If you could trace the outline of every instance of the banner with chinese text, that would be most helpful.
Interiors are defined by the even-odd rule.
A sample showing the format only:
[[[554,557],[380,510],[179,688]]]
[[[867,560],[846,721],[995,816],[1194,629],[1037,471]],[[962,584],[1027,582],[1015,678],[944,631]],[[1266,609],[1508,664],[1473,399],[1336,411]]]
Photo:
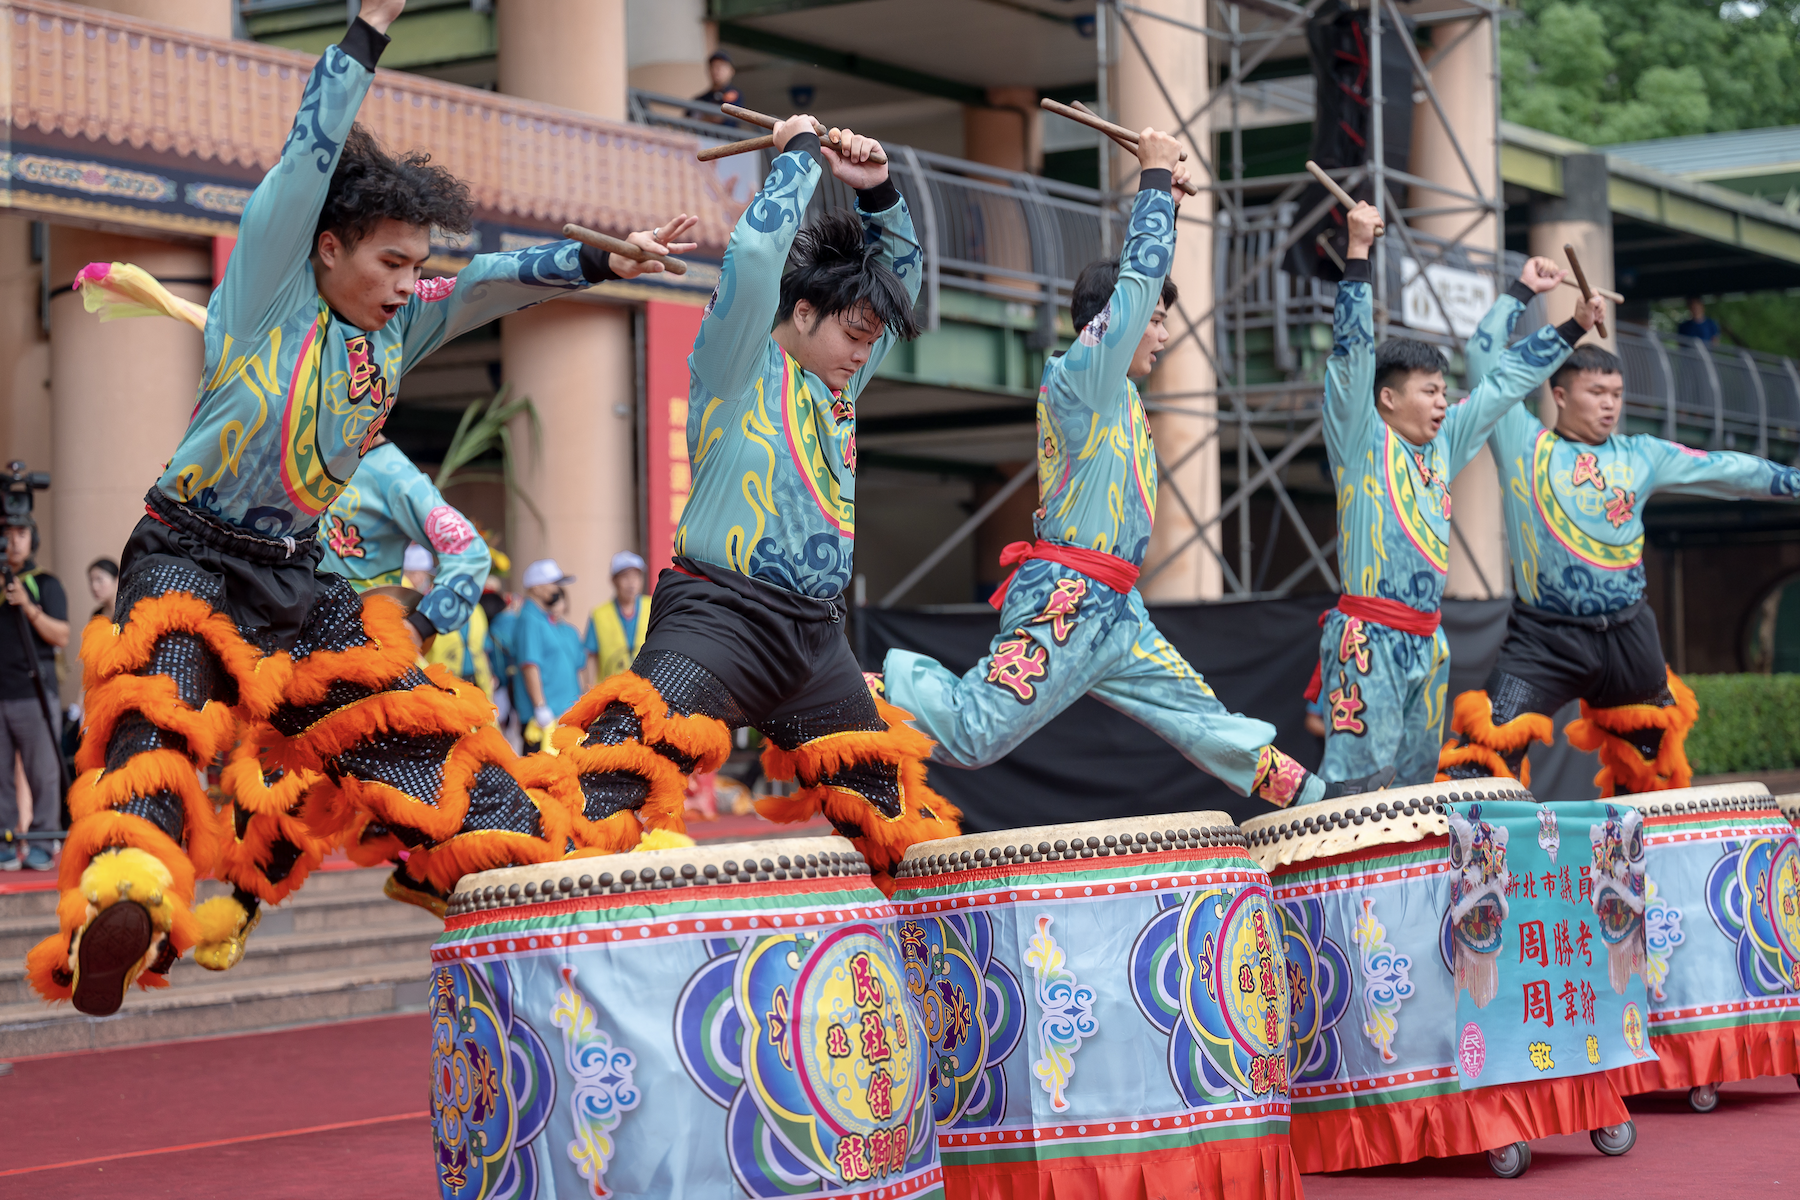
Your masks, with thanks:
[[[704,312],[700,306],[651,300],[645,304],[645,491],[647,584],[653,589],[661,571],[671,564],[673,538],[692,484],[686,435],[690,375],[687,361]]]
[[[1450,904],[1445,937],[1456,988],[1456,1057],[1464,1090],[1549,1077],[1573,1076],[1654,1060],[1646,1026],[1645,851],[1641,816],[1631,807],[1603,801],[1547,805],[1511,802],[1458,804],[1450,815]]]

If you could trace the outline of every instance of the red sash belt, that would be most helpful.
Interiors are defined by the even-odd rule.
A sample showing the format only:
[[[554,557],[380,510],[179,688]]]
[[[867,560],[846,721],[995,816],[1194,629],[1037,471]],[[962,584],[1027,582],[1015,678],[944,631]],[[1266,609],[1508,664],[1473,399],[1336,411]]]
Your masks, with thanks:
[[[1031,559],[1045,559],[1057,562],[1093,578],[1120,593],[1127,593],[1134,587],[1140,573],[1139,568],[1109,553],[1050,543],[1013,542],[1004,548],[999,559],[1000,565],[1015,568],[995,591],[989,602],[995,610],[1001,609],[1019,566]]]
[[[1433,636],[1441,625],[1441,610],[1423,613],[1397,601],[1344,594],[1339,597],[1335,610],[1346,615],[1418,636]],[[1317,702],[1322,689],[1322,676],[1320,664],[1316,663],[1304,696],[1309,703]],[[1318,624],[1323,627],[1333,609],[1327,609],[1319,615]]]

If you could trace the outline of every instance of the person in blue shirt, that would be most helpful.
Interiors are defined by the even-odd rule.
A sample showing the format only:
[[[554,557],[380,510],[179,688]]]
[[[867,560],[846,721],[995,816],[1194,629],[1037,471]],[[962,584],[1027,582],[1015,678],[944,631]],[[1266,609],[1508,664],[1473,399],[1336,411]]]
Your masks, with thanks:
[[[915,716],[915,726],[936,741],[935,760],[973,769],[998,761],[1085,693],[1140,721],[1238,793],[1283,806],[1379,787],[1391,774],[1328,786],[1274,746],[1275,726],[1231,711],[1154,625],[1134,584],[1149,545],[1157,492],[1156,460],[1145,411],[1132,377],[1147,376],[1168,337],[1164,321],[1178,294],[1168,274],[1176,237],[1175,198],[1186,175],[1174,137],[1147,129],[1139,137],[1140,183],[1120,258],[1089,264],[1076,280],[1070,309],[1078,335],[1068,351],[1046,362],[1038,403],[1038,469],[1041,505],[1036,514],[1037,541],[1009,546],[1001,561],[1020,564],[992,601],[1001,614],[1001,630],[977,665],[959,677],[928,656],[891,649],[881,678],[889,700]]]
[[[1707,314],[1704,301],[1699,297],[1687,297],[1689,318],[1677,324],[1676,332],[1679,337],[1696,339],[1709,344],[1716,341],[1720,335],[1721,330],[1718,322]]]
[[[1499,469],[1515,594],[1507,634],[1484,688],[1458,695],[1439,762],[1440,780],[1483,775],[1515,777],[1530,786],[1526,753],[1531,742],[1553,743],[1553,715],[1570,701],[1579,699],[1581,716],[1565,728],[1572,746],[1597,753],[1602,766],[1595,779],[1603,796],[1687,787],[1692,775],[1683,744],[1699,713],[1694,694],[1666,665],[1654,614],[1645,600],[1643,507],[1654,493],[1669,492],[1725,499],[1793,499],[1800,494],[1800,470],[1743,453],[1700,451],[1653,436],[1620,434],[1624,385],[1621,360],[1600,346],[1582,345],[1550,377],[1556,424],[1547,429],[1527,407],[1511,409],[1494,429],[1489,442]],[[1487,313],[1467,345],[1471,377],[1491,371],[1531,294],[1517,284]]]
[[[644,828],[682,830],[686,776],[719,769],[731,750],[731,730],[752,725],[769,741],[763,764],[771,779],[799,779],[800,790],[758,806],[771,819],[799,822],[823,811],[868,860],[880,883],[912,842],[959,833],[956,811],[926,786],[922,762],[930,741],[905,725],[908,716],[872,695],[845,634],[844,590],[850,579],[855,525],[856,401],[892,345],[919,333],[911,310],[921,280],[922,256],[906,206],[872,140],[841,129],[822,145],[812,117],[797,115],[776,124],[771,171],[731,235],[716,292],[706,308],[691,356],[687,437],[693,484],[675,535],[673,565],[657,581],[648,634],[630,669],[598,684],[562,721],[553,745],[579,774],[575,832],[584,845],[617,850],[635,843]],[[832,211],[804,230],[802,219],[821,176],[821,157],[837,179],[857,192],[856,212]]]
[[[541,559],[528,564],[522,577],[525,599],[511,634],[513,656],[525,705],[519,711],[531,714],[523,736],[528,749],[536,749],[555,725],[558,716],[573,707],[582,695],[581,674],[587,660],[580,632],[557,613],[565,598],[564,586],[576,579],[564,573],[554,559]]]
[[[1449,406],[1445,392],[1446,361],[1437,347],[1410,338],[1390,338],[1376,349],[1368,256],[1381,221],[1375,209],[1363,202],[1348,214],[1350,250],[1335,302],[1333,349],[1327,361],[1324,424],[1328,463],[1337,494],[1341,596],[1325,617],[1320,649],[1322,690],[1326,701],[1326,744],[1320,774],[1328,780],[1358,779],[1391,762],[1399,786],[1431,782],[1441,744],[1450,652],[1440,624],[1440,605],[1449,564],[1450,485],[1503,416],[1539,388],[1601,313],[1597,296],[1562,326],[1545,326],[1503,352],[1465,400]]]
[[[298,886],[348,811],[371,814],[413,848],[408,870],[445,892],[467,871],[555,859],[566,851],[569,818],[561,801],[538,802],[516,778],[521,764],[491,722],[492,706],[477,687],[418,669],[419,631],[396,603],[362,598],[343,577],[318,573],[317,524],[377,442],[404,373],[443,342],[502,315],[600,280],[641,272],[641,264],[563,240],[511,253],[477,255],[456,278],[421,281],[433,230],[468,232],[474,207],[466,186],[419,154],[391,155],[354,122],[402,0],[364,0],[358,18],[312,69],[281,156],[248,199],[230,262],[204,313],[204,367],[194,412],[123,553],[114,625],[83,645],[87,710],[63,863],[59,928],[28,954],[28,976],[39,994],[97,1016],[117,1011],[132,983],[158,982],[183,952],[216,970],[237,962],[262,902],[276,902]],[[240,720],[268,733],[239,768],[251,777],[221,814],[201,785],[204,768],[237,740]],[[226,844],[256,812],[279,817],[280,836],[246,854],[225,854]],[[332,815],[321,827],[293,793],[308,771],[334,782]],[[196,906],[194,880],[218,869],[236,888]],[[678,248],[640,231],[638,245]],[[681,218],[667,228],[671,241],[692,225]]]

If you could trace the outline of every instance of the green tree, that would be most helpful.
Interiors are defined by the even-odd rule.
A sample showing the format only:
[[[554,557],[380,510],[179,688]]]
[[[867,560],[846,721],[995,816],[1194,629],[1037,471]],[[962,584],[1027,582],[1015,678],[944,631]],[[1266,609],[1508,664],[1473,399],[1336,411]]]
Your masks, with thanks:
[[[1519,0],[1523,17],[1502,27],[1502,111],[1508,120],[1594,145],[1720,131],[1800,123],[1800,0],[1771,4],[1691,0]]]

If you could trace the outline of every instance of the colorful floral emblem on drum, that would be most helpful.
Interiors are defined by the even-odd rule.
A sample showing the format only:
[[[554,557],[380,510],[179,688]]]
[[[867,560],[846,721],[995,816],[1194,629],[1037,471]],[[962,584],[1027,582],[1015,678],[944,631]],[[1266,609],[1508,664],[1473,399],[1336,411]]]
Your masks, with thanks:
[[[1414,997],[1415,989],[1410,977],[1411,958],[1400,953],[1387,940],[1387,930],[1374,912],[1374,901],[1366,895],[1362,900],[1362,912],[1352,932],[1352,938],[1360,950],[1364,1008],[1364,1035],[1379,1052],[1384,1063],[1396,1062],[1392,1044],[1399,1030],[1398,1016],[1403,1003]]]
[[[1141,930],[1131,956],[1131,984],[1140,1009],[1154,1025],[1170,1035],[1169,1070],[1177,1090],[1191,1106],[1230,1096],[1258,1097],[1287,1094],[1290,1056],[1288,1032],[1292,1011],[1281,919],[1266,885],[1247,884],[1237,888],[1202,887],[1185,898],[1164,896],[1162,910]]]
[[[1755,997],[1800,991],[1800,844],[1792,834],[1782,837],[1765,837],[1727,843],[1727,851],[1709,873],[1706,889],[1707,905],[1715,924],[1737,946],[1736,964],[1745,995]]]
[[[1497,956],[1503,945],[1505,925],[1509,908],[1506,896],[1511,877],[1505,862],[1509,830],[1481,821],[1479,804],[1470,807],[1468,818],[1455,811],[1449,812],[1450,902],[1445,919],[1450,950],[1450,964],[1458,991],[1467,989],[1476,1008],[1485,1008],[1498,992]]]
[[[1683,911],[1668,904],[1661,895],[1654,880],[1646,877],[1645,931],[1646,935],[1646,961],[1644,980],[1652,998],[1659,1001],[1666,999],[1664,984],[1668,979],[1671,957],[1675,949],[1687,940],[1681,926]]]
[[[1099,1030],[1093,1014],[1095,995],[1093,987],[1082,985],[1067,968],[1066,955],[1050,931],[1053,918],[1040,914],[1023,963],[1032,969],[1039,1012],[1037,1027],[1038,1058],[1032,1063],[1032,1070],[1049,1098],[1053,1112],[1065,1112],[1070,1106],[1065,1092],[1075,1071],[1074,1056],[1084,1041]]]
[[[932,1155],[934,1131],[926,1086],[926,1043],[908,1007],[893,948],[878,927],[861,923],[837,926],[814,937],[802,934],[706,943],[716,956],[690,977],[676,1006],[676,1045],[690,1078],[714,1101],[727,1109],[727,1154],[739,1185],[752,1197],[781,1197],[881,1181],[925,1164]]]
[[[641,1095],[632,1081],[637,1059],[632,1052],[615,1044],[608,1032],[598,1026],[596,1009],[576,983],[576,969],[565,964],[560,970],[563,986],[559,989],[551,1015],[552,1023],[563,1032],[565,1063],[575,1083],[569,1102],[575,1138],[568,1146],[568,1154],[596,1197],[607,1195],[604,1173],[616,1150],[612,1135],[627,1112],[637,1107]]]
[[[466,1200],[494,1196],[536,1196],[539,1166],[530,1144],[543,1132],[555,1102],[555,1075],[548,1049],[527,1022],[515,1019],[510,971],[504,962],[485,969],[453,964],[440,965],[432,976],[429,1007],[433,1033],[432,1108],[440,1195],[446,1200]]]
[[[980,1128],[999,1124],[1006,1110],[1007,1088],[1003,1064],[1018,1046],[1024,1028],[1025,1002],[1019,981],[995,955],[992,921],[987,913],[973,912],[950,916],[920,916],[899,923],[898,939],[907,992],[921,1019],[927,1044],[927,1080],[935,1123],[940,1127]]]
[[[1306,896],[1280,901],[1284,955],[1292,1016],[1289,1078],[1296,1085],[1336,1080],[1343,1063],[1343,1052],[1337,1027],[1347,1014],[1353,995],[1351,963],[1344,949],[1327,935],[1323,902]]]
[[[1644,920],[1646,890],[1644,870],[1645,850],[1641,813],[1627,807],[1621,814],[1617,807],[1608,804],[1603,821],[1589,827],[1593,861],[1591,873],[1593,884],[1591,904],[1598,920],[1599,933],[1609,955],[1609,978],[1616,993],[1626,994],[1631,974],[1644,974],[1646,959]]]

